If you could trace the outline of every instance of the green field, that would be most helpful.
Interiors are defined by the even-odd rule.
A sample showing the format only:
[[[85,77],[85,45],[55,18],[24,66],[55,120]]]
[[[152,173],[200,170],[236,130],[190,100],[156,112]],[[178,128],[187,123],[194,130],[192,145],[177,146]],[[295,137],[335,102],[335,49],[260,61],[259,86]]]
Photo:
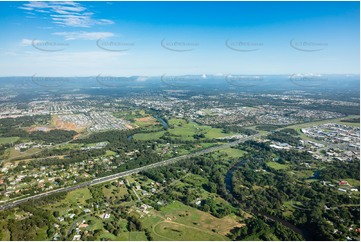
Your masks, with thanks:
[[[33,155],[42,151],[41,150],[40,148],[32,148],[30,149],[29,149],[24,152],[17,151],[14,149],[8,150],[9,158],[9,160],[13,160],[22,159],[31,158],[31,155]]]
[[[154,117],[150,116],[146,116],[142,118],[137,118],[135,122],[135,124],[139,126],[139,127],[143,127],[143,128],[145,127],[157,125],[161,125],[160,124]]]
[[[154,228],[154,232],[157,237],[155,238],[160,237],[159,240],[165,239],[172,240],[183,240],[187,241],[196,240],[220,241],[227,240],[227,238],[217,234],[210,232],[205,231],[194,227],[176,223],[164,221],[165,222],[158,223]]]
[[[224,149],[220,152],[223,153],[224,153],[228,155],[229,157],[234,158],[238,158],[243,156],[243,155],[247,153],[246,151],[241,150],[233,148],[226,148],[228,149]]]
[[[223,129],[215,128],[211,128],[207,130],[206,138],[212,139],[214,138],[218,138],[222,137],[229,136],[233,135],[234,133],[230,132],[232,133],[227,134],[223,133],[222,130]],[[204,127],[208,127],[206,126],[201,126]]]
[[[289,168],[289,165],[281,164],[277,162],[267,162],[266,165],[271,168],[277,170],[284,170]]]
[[[128,194],[127,190],[125,186],[126,185],[124,185],[117,187],[116,187],[112,185],[108,184],[109,188],[109,189],[104,186],[102,191],[103,191],[104,196],[108,198],[115,196],[120,197],[124,197],[124,195]]]
[[[295,176],[297,176],[302,179],[306,179],[312,177],[314,175],[314,171],[312,170],[295,170],[291,172],[297,175]]]
[[[341,179],[344,180],[348,181],[348,183],[352,186],[359,187],[360,185],[360,181],[355,179],[348,178],[346,179]]]
[[[144,225],[153,225],[152,230],[155,240],[229,240],[225,235],[234,227],[243,225],[238,222],[236,217],[230,215],[222,218],[216,218],[209,214],[196,209],[179,202],[175,201],[162,208],[157,214],[159,216],[164,219],[162,219],[152,216],[144,219]]]
[[[185,182],[192,185],[194,187],[202,187],[203,184],[207,184],[207,179],[202,177],[202,176],[197,175],[193,174],[189,174],[188,176],[183,179],[184,181]]]
[[[143,140],[141,141],[152,140],[156,140],[160,139],[160,137],[166,132],[164,131],[159,131],[161,132],[145,133],[139,133],[134,135],[133,138],[137,140]]]
[[[209,139],[213,139],[228,136],[234,134],[232,133],[226,134],[222,132],[222,129],[217,128],[213,128],[209,126],[200,125],[194,122],[188,122],[183,119],[172,119],[168,120],[169,125],[169,129],[167,131],[170,135],[170,137],[176,139],[180,139],[184,141],[192,141],[197,140],[192,136],[197,135],[204,135],[204,138],[200,138],[200,140]],[[158,131],[159,132],[145,133],[139,133],[134,135],[133,138],[137,140],[155,140],[159,139],[163,135],[164,135],[166,131]]]
[[[183,140],[194,140],[194,139],[193,135],[198,134],[203,134],[206,138],[211,139],[223,137],[227,136],[232,135],[232,133],[228,134],[223,133],[221,129],[217,128],[213,128],[209,126],[201,125],[198,124],[193,122],[187,122],[186,120],[180,119],[170,119],[168,122],[171,127],[168,131],[173,135],[177,136]]]
[[[133,231],[135,232],[128,232],[130,242],[131,241],[147,241],[147,239],[145,233],[146,232],[141,231],[143,232],[139,232]]]
[[[90,192],[88,188],[80,188],[82,189],[75,190],[70,192],[66,194],[66,196],[64,200],[58,200],[56,203],[47,205],[46,207],[54,211],[58,211],[62,215],[67,213],[67,209],[74,208],[79,208],[79,205],[83,205],[86,204],[86,200],[92,197]]]
[[[116,152],[109,150],[107,150],[105,155],[108,156],[113,156],[117,154]]]
[[[19,137],[0,137],[0,145],[5,144],[13,143],[19,140]]]

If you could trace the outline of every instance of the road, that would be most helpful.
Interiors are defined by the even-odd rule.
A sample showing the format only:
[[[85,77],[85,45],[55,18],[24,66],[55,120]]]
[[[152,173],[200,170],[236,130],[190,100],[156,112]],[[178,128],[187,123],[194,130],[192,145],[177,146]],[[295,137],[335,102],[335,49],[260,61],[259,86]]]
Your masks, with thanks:
[[[72,186],[53,190],[21,199],[16,200],[10,203],[6,204],[0,206],[0,210],[5,210],[17,206],[30,200],[37,199],[48,196],[54,194],[63,192],[67,192],[81,188],[85,187],[99,184],[134,174],[146,170],[162,166],[171,164],[185,159],[209,153],[228,148],[235,146],[248,140],[250,140],[260,136],[260,133],[255,135],[249,136],[229,143],[217,146],[212,147],[190,154],[180,156],[148,165],[130,170],[99,178],[97,178],[91,181],[79,184]]]

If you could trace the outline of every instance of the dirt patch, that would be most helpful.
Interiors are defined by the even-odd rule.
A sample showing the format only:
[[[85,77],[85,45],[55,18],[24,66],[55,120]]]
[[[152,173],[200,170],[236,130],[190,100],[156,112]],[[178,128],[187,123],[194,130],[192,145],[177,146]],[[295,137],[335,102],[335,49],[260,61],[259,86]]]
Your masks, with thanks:
[[[225,217],[220,220],[222,220],[222,224],[226,224],[230,225],[228,227],[224,226],[226,227],[221,227],[219,233],[223,235],[227,235],[230,231],[232,229],[236,227],[239,228],[244,226],[246,225],[235,221],[233,221],[235,220],[229,217]]]
[[[136,118],[135,120],[139,122],[148,122],[146,123],[151,122],[157,123],[156,122],[156,121],[153,117],[147,116],[149,117]]]
[[[124,126],[128,129],[134,129],[134,128],[133,126],[129,124],[125,124]],[[133,125],[135,126],[137,125]],[[135,129],[136,128],[137,128],[136,126]]]
[[[55,127],[55,129],[68,130],[72,130],[78,132],[80,132],[84,130],[88,126],[84,125],[77,125],[77,124],[72,122],[64,121],[60,118],[58,117],[54,117],[53,120],[53,124]]]
[[[65,122],[58,118],[54,120],[54,123],[57,129],[72,130],[77,130],[77,125],[74,123],[69,122]]]

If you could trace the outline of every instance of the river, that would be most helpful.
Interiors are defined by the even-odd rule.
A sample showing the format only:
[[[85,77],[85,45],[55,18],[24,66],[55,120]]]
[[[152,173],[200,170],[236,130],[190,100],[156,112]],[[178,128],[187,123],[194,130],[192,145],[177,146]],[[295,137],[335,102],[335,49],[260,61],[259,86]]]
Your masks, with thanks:
[[[157,117],[159,116],[154,116],[162,125],[165,129],[168,128],[168,125],[166,121],[161,118]]]

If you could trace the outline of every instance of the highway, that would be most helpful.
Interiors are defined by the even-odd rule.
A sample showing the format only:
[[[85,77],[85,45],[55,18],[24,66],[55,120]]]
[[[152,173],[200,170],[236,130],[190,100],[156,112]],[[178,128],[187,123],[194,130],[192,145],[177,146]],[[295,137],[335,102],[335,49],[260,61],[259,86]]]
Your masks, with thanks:
[[[257,134],[250,136],[229,143],[217,146],[212,147],[190,154],[180,156],[148,165],[130,170],[95,179],[91,181],[82,183],[75,185],[67,187],[57,189],[46,192],[28,197],[16,200],[10,203],[5,204],[0,206],[0,210],[3,210],[11,208],[26,202],[30,200],[37,199],[48,196],[54,194],[63,192],[67,192],[81,188],[85,187],[99,184],[113,180],[123,177],[149,169],[171,164],[185,159],[205,154],[232,147],[244,142],[255,138],[261,135]]]

